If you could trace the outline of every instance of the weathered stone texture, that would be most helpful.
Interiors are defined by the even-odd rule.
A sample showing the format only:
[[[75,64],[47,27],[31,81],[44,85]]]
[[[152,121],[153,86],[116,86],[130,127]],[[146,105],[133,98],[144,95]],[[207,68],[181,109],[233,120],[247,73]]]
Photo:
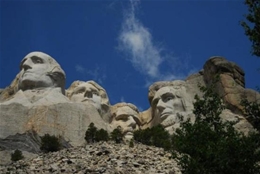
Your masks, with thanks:
[[[45,154],[41,154],[37,157],[32,159],[25,159],[6,166],[0,166],[0,173],[10,172],[15,173],[15,172],[32,174],[37,173],[98,173],[109,174],[113,173],[130,174],[135,174],[170,173],[181,174],[180,170],[175,160],[171,158],[171,153],[163,150],[162,148],[152,147],[140,144],[135,144],[134,148],[129,148],[129,144],[115,144],[111,142],[102,142],[100,143],[90,144],[83,147],[71,148],[52,153]]]

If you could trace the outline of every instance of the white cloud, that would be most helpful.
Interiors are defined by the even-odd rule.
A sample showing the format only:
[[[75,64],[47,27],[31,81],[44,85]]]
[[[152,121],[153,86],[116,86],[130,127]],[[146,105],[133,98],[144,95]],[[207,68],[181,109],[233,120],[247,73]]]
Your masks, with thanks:
[[[159,70],[158,68],[162,60],[159,49],[154,46],[152,42],[152,37],[150,33],[147,28],[144,27],[142,23],[138,21],[135,16],[135,4],[131,3],[132,7],[131,11],[127,14],[126,13],[125,19],[122,26],[122,30],[119,36],[120,48],[124,51],[130,54],[131,58],[130,60],[135,68],[141,72],[146,74],[150,77],[152,78],[156,78],[159,74]]]
[[[149,29],[144,26],[141,21],[137,19],[136,14],[136,9],[140,1],[136,1],[130,0],[131,8],[126,11],[124,15],[124,20],[122,24],[122,28],[119,34],[118,40],[119,42],[119,49],[123,52],[130,56],[127,59],[131,62],[135,69],[144,75],[147,79],[147,83],[153,82],[157,80],[171,80],[183,78],[183,76],[178,72],[176,70],[175,63],[178,63],[179,65],[180,60],[168,54],[163,53],[163,48],[156,45],[150,32]],[[169,68],[167,69],[161,66],[166,64]],[[175,62],[170,64],[169,62]]]
[[[121,95],[120,102],[125,102],[125,100],[123,96],[122,97]]]
[[[85,68],[84,68],[80,65],[77,64],[75,67],[76,71],[80,73],[85,73]]]

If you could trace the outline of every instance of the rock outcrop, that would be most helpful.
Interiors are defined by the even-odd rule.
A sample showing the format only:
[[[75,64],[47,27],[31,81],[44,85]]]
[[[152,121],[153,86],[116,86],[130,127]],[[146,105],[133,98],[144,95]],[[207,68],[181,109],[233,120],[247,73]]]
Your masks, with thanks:
[[[40,136],[47,134],[59,136],[63,137],[65,141],[74,146],[78,146],[83,144],[85,133],[90,123],[93,122],[97,128],[109,129],[108,125],[101,116],[94,103],[72,102],[65,94],[65,73],[57,62],[47,54],[39,52],[33,52],[25,56],[25,57],[21,62],[20,71],[9,87],[8,87],[1,92],[0,99],[0,145],[5,143],[10,136],[14,136],[18,139],[25,138],[23,135],[18,137],[14,135],[23,134],[28,131],[35,131]],[[14,150],[15,145],[11,145],[11,143],[15,144],[15,141],[9,141],[9,146],[4,145],[6,150]],[[28,148],[29,153],[35,151]]]
[[[4,173],[8,172],[13,173],[23,173],[27,174],[42,173],[96,173],[110,174],[112,173],[123,174],[150,174],[154,173],[181,174],[176,162],[176,161],[171,158],[171,153],[165,151],[161,148],[153,147],[140,144],[135,144],[134,148],[130,148],[129,145],[115,144],[111,142],[99,142],[101,143],[89,144],[84,147],[69,148],[53,153],[42,154],[32,159],[27,159],[23,160],[3,166],[0,166],[0,173]]]
[[[247,98],[250,101],[259,101],[260,103],[260,94],[257,92],[253,90],[249,89],[245,89],[245,81],[244,77],[245,73],[244,72],[239,66],[234,63],[229,61],[222,57],[212,57],[205,63],[204,68],[204,80],[206,85],[211,84],[214,79],[217,75],[219,76],[219,80],[217,84],[216,91],[220,96],[222,96],[227,108],[231,110],[234,113],[241,114],[239,115],[243,114],[243,108],[240,103],[243,97]]]
[[[184,120],[191,119],[193,122],[195,118],[192,113],[195,94],[202,96],[198,84],[202,86],[209,86],[215,77],[219,78],[214,90],[222,97],[226,107],[221,116],[224,120],[237,121],[235,127],[246,134],[254,129],[250,122],[244,115],[244,111],[240,102],[243,98],[247,98],[250,102],[255,101],[260,102],[260,94],[252,89],[245,89],[244,71],[234,63],[229,61],[222,57],[213,57],[208,60],[199,72],[191,75],[184,80],[166,81],[156,82],[150,86],[148,96],[150,107],[146,111],[140,112],[134,105],[130,107],[126,106],[118,105],[111,106],[109,100],[106,90],[94,81],[74,81],[69,88],[65,91],[65,82],[66,78],[65,73],[57,62],[50,56],[41,52],[32,52],[23,58],[20,65],[20,71],[10,85],[4,89],[0,89],[0,143],[1,155],[16,149],[34,153],[39,153],[39,143],[33,134],[27,134],[32,131],[36,132],[38,136],[42,136],[47,133],[52,135],[61,136],[68,145],[76,146],[80,146],[85,143],[84,136],[89,125],[92,121],[98,129],[102,128],[111,133],[113,126],[122,126],[124,130],[132,135],[133,130],[140,128],[143,129],[161,124],[172,134],[180,125],[180,120],[178,116],[183,116]]]
[[[198,85],[203,86],[208,86],[213,83],[214,79],[217,79],[217,83],[215,86],[215,92],[219,94],[222,98],[226,108],[221,115],[223,120],[228,120],[237,121],[237,125],[235,127],[240,131],[247,133],[254,130],[248,119],[244,117],[244,111],[240,101],[245,98],[250,102],[256,102],[260,103],[260,96],[259,92],[249,89],[245,89],[244,71],[236,64],[225,59],[225,58],[216,56],[210,58],[199,72],[191,75],[183,81],[178,80],[172,81],[168,81],[156,82],[149,87],[148,99],[152,107],[140,114],[142,122],[142,128],[151,127],[158,124],[162,124],[166,116],[173,119],[167,121],[166,125],[172,125],[171,130],[178,128],[179,121],[175,119],[178,114],[183,116],[185,118],[192,118],[192,114],[194,98],[195,95],[202,96],[201,92]],[[174,100],[171,99],[172,104],[166,101],[163,101],[163,95],[169,96],[170,93],[173,96]],[[181,109],[181,104],[184,109]],[[169,114],[167,116],[163,113]]]

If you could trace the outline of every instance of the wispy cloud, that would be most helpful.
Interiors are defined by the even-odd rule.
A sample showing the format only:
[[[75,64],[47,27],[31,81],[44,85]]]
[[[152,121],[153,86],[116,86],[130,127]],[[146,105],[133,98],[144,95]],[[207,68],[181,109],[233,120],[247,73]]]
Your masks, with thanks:
[[[85,73],[86,69],[85,71],[85,68],[81,67],[83,66],[77,64],[75,67],[76,71],[80,73]]]
[[[106,78],[106,73],[102,71],[105,71],[98,66],[96,66],[96,68],[92,70],[88,70],[82,66],[78,64],[75,67],[75,68],[77,72],[82,74],[87,77],[88,76],[90,76],[90,78],[100,84],[104,83],[103,82]]]
[[[121,95],[120,102],[125,102],[125,100],[123,96],[122,97]]]
[[[130,9],[126,10],[124,16],[124,20],[122,24],[122,28],[119,34],[118,40],[119,42],[119,49],[128,55],[128,59],[136,69],[146,77],[147,84],[151,83],[157,80],[169,80],[180,79],[184,77],[181,73],[176,71],[174,63],[169,64],[169,61],[175,61],[175,63],[180,61],[178,58],[174,57],[169,53],[165,53],[165,50],[160,46],[155,44],[153,37],[150,32],[148,28],[144,26],[140,20],[136,16],[136,10],[141,1],[130,0]],[[166,65],[171,67],[167,69],[163,67]]]

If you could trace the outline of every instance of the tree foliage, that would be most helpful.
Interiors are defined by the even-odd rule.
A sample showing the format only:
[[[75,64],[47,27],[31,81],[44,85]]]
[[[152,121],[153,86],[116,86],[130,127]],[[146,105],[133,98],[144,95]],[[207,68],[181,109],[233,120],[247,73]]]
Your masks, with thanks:
[[[24,158],[24,157],[21,151],[17,149],[14,151],[15,152],[11,154],[11,160],[14,161],[18,161]]]
[[[85,139],[88,143],[92,143],[96,142],[96,137],[97,129],[94,124],[95,123],[91,122],[85,134]]]
[[[260,132],[260,104],[256,102],[258,101],[253,102],[249,102],[247,99],[243,99],[241,102],[242,106],[244,106],[244,110],[247,118],[249,121],[254,127],[256,129]]]
[[[60,144],[59,138],[53,135],[46,134],[42,137],[41,138],[41,145],[40,149],[44,152],[52,152],[59,151],[61,147],[61,142]]]
[[[259,174],[260,169],[259,165],[255,165],[260,161],[260,153],[259,148],[260,144],[259,134],[253,133],[248,136],[244,136],[243,134],[236,131],[233,126],[236,123],[227,121],[223,122],[220,117],[220,113],[224,108],[220,98],[213,90],[214,84],[208,88],[202,86],[201,89],[204,93],[202,99],[195,95],[194,112],[196,118],[195,123],[192,123],[188,120],[181,123],[181,128],[176,130],[176,134],[172,136],[173,149],[174,151],[173,156],[179,159],[179,165],[181,166],[183,174],[228,174],[232,173],[241,174]],[[183,155],[177,156],[177,151]]]
[[[252,54],[257,56],[260,57],[260,1],[258,0],[245,0],[245,3],[248,7],[249,13],[245,16],[247,21],[247,23],[244,21],[241,22],[241,24],[245,30],[245,34],[249,37],[249,39],[252,43]]]
[[[98,130],[95,126],[93,122],[91,122],[85,134],[85,139],[88,143],[92,143],[102,141],[108,141],[109,137],[109,135],[107,131],[102,128],[103,129]]]
[[[149,128],[142,130],[138,130],[134,132],[134,140],[143,143],[141,144],[152,145],[157,147],[161,147],[165,149],[166,150],[170,150],[171,146],[171,140],[170,135],[167,130],[166,131],[162,125],[158,125],[151,128]]]
[[[123,136],[124,136],[122,132],[122,129],[119,125],[118,127],[114,129],[111,133],[111,140],[115,141],[115,143],[121,143],[123,140]]]
[[[102,128],[103,129],[98,130],[96,133],[96,140],[97,142],[102,141],[108,141],[109,139],[109,135],[107,131]]]

